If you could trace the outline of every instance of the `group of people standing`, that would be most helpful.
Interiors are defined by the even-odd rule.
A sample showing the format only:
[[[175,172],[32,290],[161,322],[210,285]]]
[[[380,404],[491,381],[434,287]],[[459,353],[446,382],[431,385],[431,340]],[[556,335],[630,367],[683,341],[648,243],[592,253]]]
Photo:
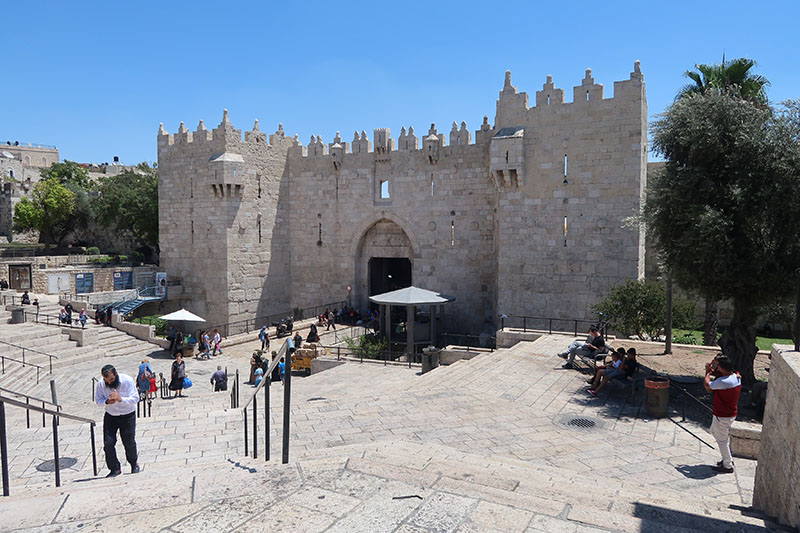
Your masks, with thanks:
[[[202,351],[198,353],[197,357],[201,359],[209,359],[213,356],[217,356],[217,351],[221,356],[222,352],[220,345],[221,341],[221,336],[218,330],[214,328],[213,332],[208,331],[204,331],[201,336],[202,347]],[[211,352],[213,347],[213,353]]]

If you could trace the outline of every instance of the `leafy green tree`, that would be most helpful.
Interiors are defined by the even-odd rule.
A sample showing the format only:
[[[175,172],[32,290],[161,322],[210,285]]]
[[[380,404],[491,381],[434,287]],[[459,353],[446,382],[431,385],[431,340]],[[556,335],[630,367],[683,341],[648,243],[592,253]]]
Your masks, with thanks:
[[[388,341],[383,337],[378,337],[372,334],[366,334],[355,338],[346,338],[345,343],[356,355],[360,355],[366,358],[374,359],[378,359],[382,357],[384,353],[388,348]]]
[[[158,176],[156,167],[142,163],[133,170],[126,170],[118,175],[101,178],[98,188],[98,194],[93,202],[94,209],[98,216],[98,220],[102,225],[114,228],[119,231],[129,231],[139,240],[157,249],[158,243]]]
[[[623,284],[613,287],[605,297],[592,308],[596,312],[609,316],[611,328],[625,335],[636,335],[642,340],[658,338],[663,332],[666,316],[666,292],[664,286],[653,281],[635,280],[629,280]],[[678,328],[692,327],[694,322],[693,312],[694,304],[689,301],[677,298],[673,299],[673,324]]]
[[[77,163],[65,160],[63,163],[56,162],[41,170],[40,174],[43,179],[55,178],[63,185],[71,185],[85,191],[91,189],[88,171]]]
[[[753,59],[741,58],[726,61],[723,55],[723,60],[721,64],[701,64],[695,65],[695,71],[686,71],[684,75],[692,81],[679,91],[677,98],[681,98],[685,96],[712,92],[740,97],[764,107],[768,104],[766,89],[771,83],[763,76],[755,74],[750,71],[757,65]]]
[[[791,103],[780,110],[766,109],[754,102],[718,91],[710,91],[677,99],[652,126],[653,148],[668,161],[661,173],[650,177],[643,212],[649,233],[658,247],[662,260],[680,286],[714,300],[732,299],[734,307],[732,320],[719,342],[723,350],[733,361],[748,386],[754,382],[753,361],[757,351],[754,328],[759,307],[780,296],[797,283],[793,273],[800,264],[800,203],[800,133],[797,106]]]
[[[13,224],[16,231],[36,230],[40,232],[40,239],[44,241],[47,249],[52,244],[60,244],[74,226],[72,218],[76,203],[76,194],[60,183],[58,179],[50,178],[38,182],[34,187],[30,199],[23,197],[15,207],[13,218]]]

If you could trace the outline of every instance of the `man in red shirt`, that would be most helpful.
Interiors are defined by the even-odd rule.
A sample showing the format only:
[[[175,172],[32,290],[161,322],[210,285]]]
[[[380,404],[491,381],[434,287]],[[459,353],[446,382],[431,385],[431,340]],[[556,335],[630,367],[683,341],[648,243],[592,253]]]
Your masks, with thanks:
[[[734,468],[729,443],[730,428],[737,415],[738,409],[738,401],[741,389],[741,380],[738,374],[734,372],[732,363],[728,357],[720,354],[711,362],[706,364],[705,371],[704,386],[706,390],[713,393],[713,419],[710,430],[712,435],[718,443],[722,459],[718,464],[711,469],[720,473],[734,473]]]

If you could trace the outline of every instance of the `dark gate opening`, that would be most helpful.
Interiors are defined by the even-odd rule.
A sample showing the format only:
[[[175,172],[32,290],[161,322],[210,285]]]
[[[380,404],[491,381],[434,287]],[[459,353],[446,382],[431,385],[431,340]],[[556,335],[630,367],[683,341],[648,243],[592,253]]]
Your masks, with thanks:
[[[408,287],[412,285],[412,274],[411,261],[407,258],[371,258],[369,261],[369,296],[383,293]]]

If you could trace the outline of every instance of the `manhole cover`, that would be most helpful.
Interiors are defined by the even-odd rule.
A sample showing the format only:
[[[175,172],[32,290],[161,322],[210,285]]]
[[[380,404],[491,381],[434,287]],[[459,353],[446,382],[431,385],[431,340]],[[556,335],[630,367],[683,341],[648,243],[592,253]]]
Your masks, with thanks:
[[[569,429],[590,430],[595,430],[604,428],[605,426],[604,421],[585,416],[578,416],[574,415],[570,415],[559,417],[556,421],[556,423]]]
[[[567,423],[567,425],[582,428],[588,429],[596,427],[596,423],[592,420],[585,418],[571,418]]]
[[[51,459],[43,462],[36,467],[37,470],[43,472],[55,472],[55,460]],[[59,464],[60,470],[74,466],[77,462],[77,459],[69,457],[61,457],[59,460]]]
[[[307,400],[308,402],[317,401],[323,401],[328,399],[324,397],[312,397]]]

